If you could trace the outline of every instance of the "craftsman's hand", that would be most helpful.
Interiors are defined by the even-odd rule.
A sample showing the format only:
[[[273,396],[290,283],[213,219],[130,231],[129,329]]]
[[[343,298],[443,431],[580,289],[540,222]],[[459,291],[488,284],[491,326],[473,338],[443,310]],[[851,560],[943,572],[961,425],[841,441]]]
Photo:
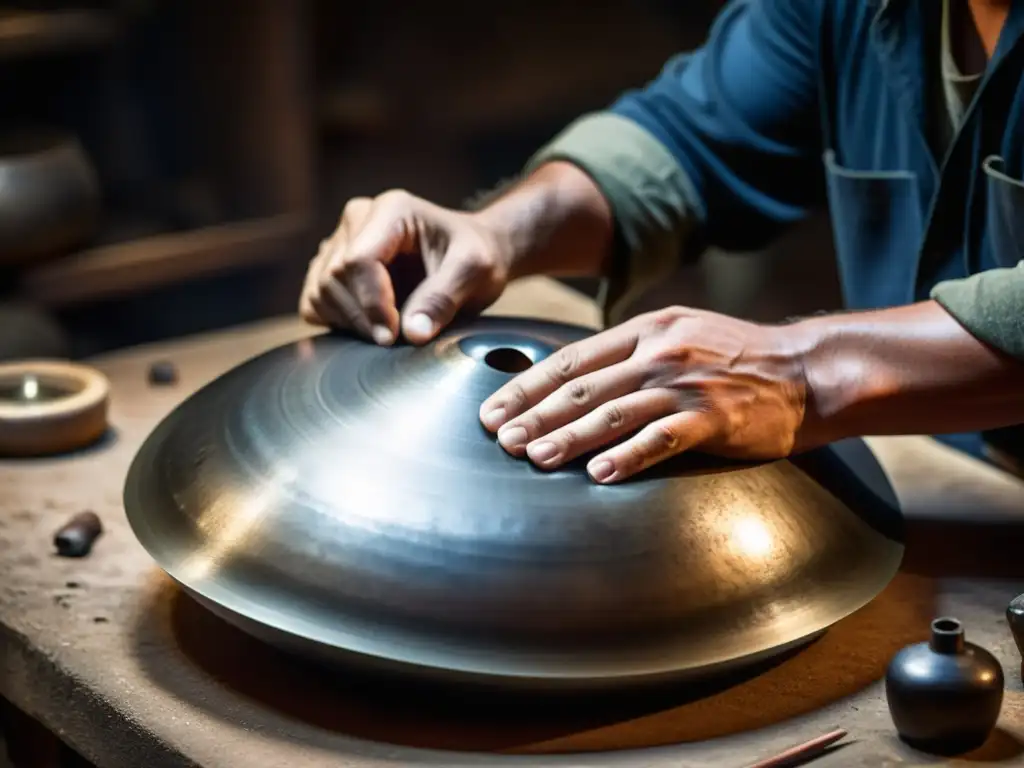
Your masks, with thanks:
[[[426,343],[460,311],[480,312],[500,297],[508,278],[508,251],[497,234],[473,215],[446,209],[402,191],[389,191],[375,198],[354,198],[347,203],[335,233],[323,243],[309,267],[300,302],[300,315],[309,322],[353,331],[384,346],[393,343],[401,332],[411,343]],[[419,284],[413,289],[400,313],[393,270],[411,267],[420,272],[414,278]]]
[[[510,454],[527,457],[540,468],[553,469],[585,453],[600,451],[587,464],[589,475],[598,483],[618,482],[674,455],[692,449],[733,458],[762,459],[787,456],[801,443],[808,399],[799,341],[792,336],[791,326],[763,326],[708,312],[676,307],[641,316],[563,349],[511,380],[481,405],[480,417],[487,430],[496,431],[499,442]]]

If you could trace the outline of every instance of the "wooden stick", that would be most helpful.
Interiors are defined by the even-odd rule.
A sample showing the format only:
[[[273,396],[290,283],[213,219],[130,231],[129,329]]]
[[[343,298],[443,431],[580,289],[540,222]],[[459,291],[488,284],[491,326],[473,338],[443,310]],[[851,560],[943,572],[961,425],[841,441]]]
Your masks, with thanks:
[[[761,761],[749,767],[752,768],[780,768],[805,762],[822,754],[827,748],[847,735],[847,731],[843,729],[838,729],[789,749],[775,756]]]

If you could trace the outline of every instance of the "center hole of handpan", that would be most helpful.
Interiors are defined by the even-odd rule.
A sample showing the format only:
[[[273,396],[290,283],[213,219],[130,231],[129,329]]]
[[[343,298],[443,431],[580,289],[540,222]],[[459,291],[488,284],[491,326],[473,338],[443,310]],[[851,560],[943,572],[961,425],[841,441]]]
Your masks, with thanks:
[[[498,347],[486,353],[483,359],[488,366],[502,372],[510,374],[518,374],[533,366],[533,361],[529,356],[519,349],[511,347]]]
[[[525,334],[502,332],[490,332],[469,335],[459,340],[458,345],[463,353],[494,371],[513,376],[522,372],[544,359],[554,352],[552,345],[544,341]]]

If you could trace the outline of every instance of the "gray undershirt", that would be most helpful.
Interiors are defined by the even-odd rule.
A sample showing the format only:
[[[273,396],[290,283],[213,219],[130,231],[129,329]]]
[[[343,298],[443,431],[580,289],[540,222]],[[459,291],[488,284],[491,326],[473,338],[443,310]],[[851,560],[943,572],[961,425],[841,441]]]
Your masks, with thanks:
[[[970,10],[966,6],[966,0],[943,0],[941,31],[941,52],[940,63],[942,100],[946,115],[937,114],[935,118],[940,144],[937,150],[944,155],[960,127],[984,76],[986,55],[983,46],[970,18]],[[958,12],[962,23],[956,25],[956,30],[951,20],[954,10]],[[955,52],[958,48],[962,53],[963,62],[958,62]],[[953,3],[960,3],[955,10]]]

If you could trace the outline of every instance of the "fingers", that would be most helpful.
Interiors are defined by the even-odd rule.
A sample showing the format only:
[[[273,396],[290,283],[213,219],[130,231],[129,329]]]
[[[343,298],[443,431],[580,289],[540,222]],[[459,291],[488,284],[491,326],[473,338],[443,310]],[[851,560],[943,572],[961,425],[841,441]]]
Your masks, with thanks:
[[[348,328],[367,338],[373,337],[373,329],[366,315],[356,300],[342,283],[331,276],[321,276],[321,282],[319,296],[321,305],[317,307],[318,313],[322,315],[326,312],[331,313],[327,318],[331,326],[337,328]]]
[[[311,263],[307,274],[299,312],[312,323],[338,328],[350,328],[363,333],[369,332],[368,324],[360,324],[359,312],[354,312],[353,303],[344,288],[327,274],[327,266],[333,246],[332,240],[322,242],[319,254]]]
[[[564,384],[533,407],[506,422],[497,432],[498,442],[510,453],[521,456],[525,453],[528,445],[543,438],[548,441],[554,431],[571,424],[571,432],[578,432],[579,420],[602,409],[601,421],[610,429],[616,429],[629,418],[619,407],[609,407],[609,401],[615,401],[640,389],[643,381],[643,372],[637,364],[628,360],[578,377]],[[563,429],[563,438],[558,444],[560,457],[565,455],[568,442],[573,442]],[[545,463],[551,465],[556,463],[553,456]],[[534,452],[529,455],[534,460]]]
[[[338,229],[311,265],[299,310],[310,321],[350,327],[382,344],[394,343],[400,330],[413,343],[427,343],[472,300],[474,307],[496,299],[504,283],[504,268],[486,231],[482,232],[457,215],[402,191],[389,191],[375,199],[355,198],[347,205]],[[413,292],[400,316],[397,306],[395,285],[389,268],[399,254],[420,255],[430,275]]]
[[[336,244],[330,254],[321,283],[332,287],[330,293],[338,298],[339,303],[349,307],[349,314],[356,329],[379,344],[393,344],[398,332],[398,314],[392,282],[386,266],[402,250],[408,247],[409,231],[404,210],[398,209],[394,196],[383,195],[376,201],[356,197],[346,205]]]
[[[308,321],[340,328],[349,328],[381,344],[393,344],[398,332],[399,318],[393,286],[387,267],[399,252],[410,248],[415,236],[410,230],[408,209],[410,196],[395,192],[383,195],[376,200],[356,197],[347,203],[336,231],[321,246],[320,252],[310,264],[300,302],[300,312]]]
[[[392,280],[386,266],[379,261],[368,259],[364,260],[353,260],[341,268],[342,277],[334,277],[333,281],[343,286],[350,297],[354,311],[359,315],[361,324],[366,326],[365,334],[373,339],[375,343],[386,346],[394,343],[398,333],[399,317]]]
[[[670,415],[677,410],[678,402],[671,392],[665,389],[635,391],[606,403],[564,426],[541,435],[526,446],[525,453],[534,464],[544,469],[554,469],[582,455],[596,450],[648,424]]]
[[[481,421],[488,430],[495,431],[512,419],[528,411],[561,387],[580,377],[627,360],[633,353],[639,340],[635,325],[627,323],[565,347],[511,380],[483,403],[480,410]]]
[[[660,462],[700,445],[712,437],[715,429],[711,415],[701,411],[686,411],[664,417],[648,424],[639,433],[593,458],[587,465],[587,472],[596,483],[608,484],[620,482]]]
[[[349,328],[369,337],[371,331],[370,324],[347,289],[332,272],[332,267],[345,254],[353,228],[361,225],[371,202],[364,198],[357,198],[350,201],[345,207],[337,228],[328,239],[322,241],[318,252],[308,268],[300,301],[300,313],[308,322],[340,328]]]
[[[489,273],[494,268],[490,257],[472,241],[453,243],[436,270],[431,274],[412,292],[403,309],[402,332],[413,344],[422,344],[433,338],[440,329],[452,322],[457,313],[478,290],[491,279]]]
[[[310,262],[304,281],[299,304],[299,314],[305,321],[315,325],[327,325],[326,321],[318,315],[313,306],[312,297],[316,289],[316,285],[323,259],[323,255],[327,247],[327,240],[321,242],[317,255]]]
[[[418,209],[429,205],[405,192],[393,190],[380,195],[377,199],[359,198],[353,199],[346,207],[346,214],[355,225],[350,225],[351,237],[350,247],[344,256],[343,261],[374,260],[388,265],[399,252],[412,252],[417,246],[418,234],[412,220]]]

